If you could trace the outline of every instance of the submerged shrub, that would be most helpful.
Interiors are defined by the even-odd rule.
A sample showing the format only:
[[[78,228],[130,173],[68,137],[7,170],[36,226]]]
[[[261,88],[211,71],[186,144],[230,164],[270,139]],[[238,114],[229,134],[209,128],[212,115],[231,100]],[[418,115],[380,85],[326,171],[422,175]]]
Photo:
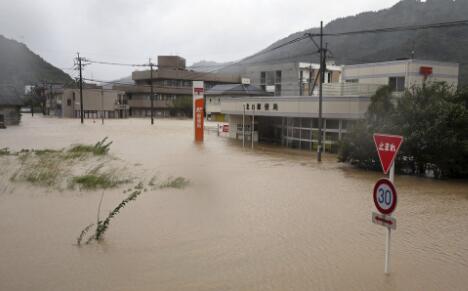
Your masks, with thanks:
[[[169,177],[166,181],[162,182],[159,187],[162,188],[174,188],[181,189],[186,187],[190,182],[189,180],[183,177],[179,177],[173,178],[174,177]]]
[[[74,146],[68,150],[69,156],[70,158],[74,158],[82,156],[87,154],[100,155],[105,155],[109,152],[110,146],[113,142],[111,141],[107,143],[106,142],[108,138],[109,137],[105,137],[104,139],[98,142],[94,145],[89,145],[79,144]]]

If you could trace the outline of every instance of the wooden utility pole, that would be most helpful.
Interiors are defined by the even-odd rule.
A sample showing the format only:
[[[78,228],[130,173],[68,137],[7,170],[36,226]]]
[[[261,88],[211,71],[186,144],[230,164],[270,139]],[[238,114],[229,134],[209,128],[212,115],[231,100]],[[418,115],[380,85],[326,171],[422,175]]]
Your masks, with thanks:
[[[323,124],[322,115],[322,109],[323,89],[323,85],[325,73],[325,57],[326,53],[323,48],[323,21],[321,21],[320,26],[320,73],[319,96],[319,109],[318,123],[319,128],[318,133],[317,159],[318,162],[321,162],[322,146],[322,128]]]
[[[104,89],[105,88],[101,87],[101,112],[102,124],[104,124]]]
[[[85,123],[84,122],[83,95],[83,89],[82,70],[82,60],[78,51],[77,56],[79,71],[79,80],[80,98],[80,110],[81,124]]]

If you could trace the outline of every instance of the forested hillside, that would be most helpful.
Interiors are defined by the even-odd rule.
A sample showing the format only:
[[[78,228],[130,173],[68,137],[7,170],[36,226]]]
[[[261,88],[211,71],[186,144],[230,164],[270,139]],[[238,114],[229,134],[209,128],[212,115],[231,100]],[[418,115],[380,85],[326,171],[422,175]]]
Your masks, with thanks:
[[[353,36],[326,37],[325,40],[337,64],[352,64],[365,62],[384,61],[400,58],[411,58],[414,51],[414,58],[456,62],[461,64],[461,81],[462,85],[468,85],[468,26],[460,26],[456,27],[399,32],[351,35]],[[337,19],[325,25],[324,33],[344,32],[410,25],[416,25],[464,20],[468,19],[468,0],[428,0],[424,2],[417,0],[403,0],[390,8],[375,12],[366,12],[353,16]],[[318,61],[317,49],[310,40],[306,39],[276,50],[248,57],[235,64],[226,66],[220,71],[241,71],[246,64],[263,62],[270,63],[289,61]],[[274,43],[263,51],[265,51],[301,36],[308,32],[318,33],[317,27],[307,30],[294,33],[289,36]]]

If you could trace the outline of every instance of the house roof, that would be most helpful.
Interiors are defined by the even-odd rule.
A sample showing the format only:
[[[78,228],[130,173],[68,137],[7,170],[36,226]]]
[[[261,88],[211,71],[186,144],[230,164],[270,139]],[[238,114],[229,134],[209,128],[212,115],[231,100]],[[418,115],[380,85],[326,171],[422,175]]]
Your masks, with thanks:
[[[24,103],[22,99],[20,97],[15,87],[9,86],[4,86],[0,85],[0,106],[6,106],[4,105],[15,106],[22,106]]]
[[[267,96],[272,94],[266,92],[262,89],[258,87],[252,85],[240,84],[224,84],[222,85],[217,85],[206,91],[206,95],[222,95],[253,96]]]

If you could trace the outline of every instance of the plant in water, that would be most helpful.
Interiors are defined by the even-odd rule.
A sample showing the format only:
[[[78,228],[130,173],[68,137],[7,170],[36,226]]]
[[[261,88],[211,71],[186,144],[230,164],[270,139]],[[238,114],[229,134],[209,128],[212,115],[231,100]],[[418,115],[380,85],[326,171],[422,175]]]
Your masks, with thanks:
[[[94,155],[105,155],[109,152],[110,146],[113,142],[112,141],[108,142],[107,141],[108,137],[105,137],[104,139],[98,142],[94,145],[84,145],[82,144],[76,145],[69,149],[68,152],[70,154],[69,158],[74,158],[82,156],[91,153]]]
[[[190,182],[189,180],[183,177],[178,177],[174,178],[172,177],[168,177],[166,181],[162,182],[159,187],[159,188],[163,189],[164,188],[171,188],[182,189],[186,187]]]
[[[10,155],[10,153],[9,148],[5,147],[7,148],[1,148],[0,151],[0,156],[9,155]]]
[[[96,241],[100,241],[105,233],[109,227],[111,220],[130,202],[135,200],[143,191],[135,190],[128,196],[117,205],[108,215],[104,220],[100,220],[100,213],[101,205],[103,200],[104,192],[101,196],[101,199],[98,206],[97,221],[96,225],[93,223],[86,226],[81,232],[77,240],[77,244],[80,246],[85,236],[93,226],[96,226],[94,234],[87,239],[86,244],[88,244],[94,240]]]
[[[115,173],[115,170],[110,170],[105,172],[101,171],[103,164],[100,164],[94,168],[90,171],[83,175],[73,177],[70,182],[69,188],[74,188],[75,185],[79,185],[83,189],[89,190],[98,189],[105,189],[112,188],[116,187],[121,184],[127,183],[131,180],[127,179],[120,179],[116,177],[113,173]]]
[[[100,220],[100,212],[103,199],[104,195],[104,192],[102,193],[97,212],[97,220],[96,224],[93,223],[86,226],[80,233],[77,239],[77,245],[81,245],[84,238],[91,228],[95,225],[95,230],[93,234],[86,239],[86,245],[93,241],[100,241],[103,237],[106,231],[107,231],[112,220],[128,203],[137,199],[140,194],[148,190],[144,187],[142,182],[140,182],[133,187],[123,192],[131,192],[128,196],[117,205],[108,215],[104,220]],[[170,177],[160,185],[159,184],[159,188],[175,188],[180,189],[185,187],[189,184],[189,180],[182,177],[174,178]],[[155,182],[155,179],[152,179],[153,183]]]

